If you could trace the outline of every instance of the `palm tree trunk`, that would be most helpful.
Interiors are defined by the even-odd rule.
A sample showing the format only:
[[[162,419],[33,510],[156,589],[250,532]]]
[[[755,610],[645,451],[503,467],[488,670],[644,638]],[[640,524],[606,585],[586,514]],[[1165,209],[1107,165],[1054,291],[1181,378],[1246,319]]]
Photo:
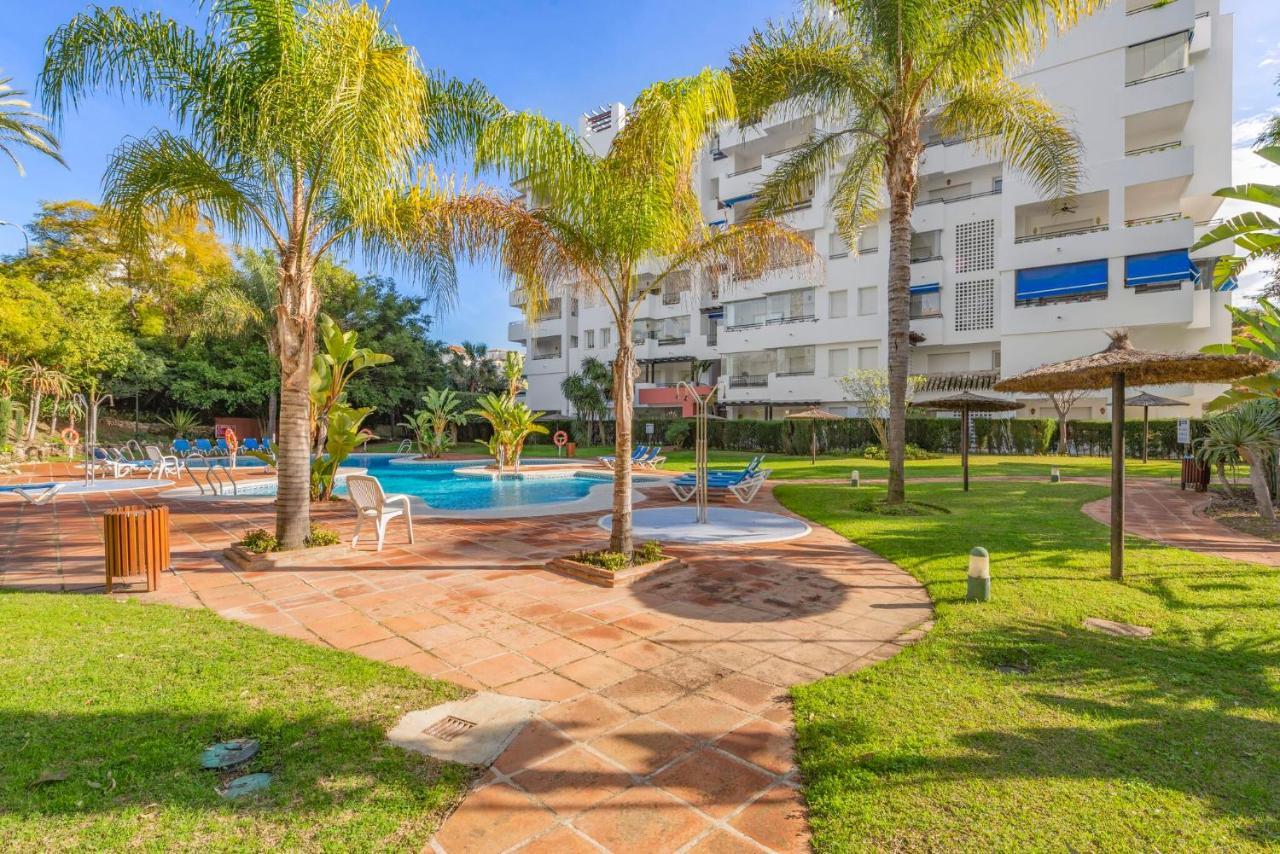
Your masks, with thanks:
[[[905,502],[905,472],[904,468],[907,383],[908,379],[910,350],[910,288],[911,218],[917,186],[917,167],[920,148],[917,129],[911,125],[889,148],[886,167],[887,185],[890,198],[890,237],[888,283],[888,326],[887,335],[890,402],[887,434],[889,467],[886,502],[891,505]]]
[[[1250,467],[1249,475],[1259,514],[1264,521],[1274,524],[1275,520],[1275,515],[1269,488],[1266,479],[1265,467],[1261,458],[1250,448],[1241,448],[1240,452]]]
[[[271,391],[268,402],[268,413],[266,433],[267,437],[273,441],[277,431],[278,412],[279,402],[279,389]]]
[[[634,344],[632,340],[632,319],[628,314],[618,319],[618,350],[613,365],[613,383],[615,410],[615,427],[613,513],[609,550],[631,557],[634,549],[632,530],[632,467],[631,463],[632,443],[632,420],[635,367]],[[625,310],[630,312],[630,305]]]
[[[61,395],[57,395],[55,399],[52,409],[50,432],[52,436],[56,436],[58,432],[57,428],[59,409],[61,402]]]
[[[309,532],[311,446],[309,402],[309,381],[315,346],[314,326],[315,308],[313,295],[306,297],[313,288],[309,272],[295,273],[282,270],[280,275],[297,278],[294,283],[286,283],[282,290],[294,295],[293,312],[281,305],[277,327],[281,381],[277,450],[278,484],[276,504],[276,531],[282,549],[301,549]]]
[[[40,388],[34,388],[32,394],[25,439],[28,443],[34,441],[37,430],[42,394]]]

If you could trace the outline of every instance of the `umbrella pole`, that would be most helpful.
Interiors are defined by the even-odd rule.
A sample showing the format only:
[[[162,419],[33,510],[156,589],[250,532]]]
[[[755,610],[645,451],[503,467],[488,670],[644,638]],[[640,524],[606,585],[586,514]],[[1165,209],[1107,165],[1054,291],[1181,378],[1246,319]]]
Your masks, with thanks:
[[[1142,461],[1145,465],[1148,461],[1149,427],[1148,429],[1149,417],[1149,407],[1144,405],[1143,408],[1143,449]]]
[[[1118,581],[1123,579],[1124,555],[1124,500],[1125,466],[1124,442],[1125,376],[1121,371],[1112,375],[1112,455],[1110,569],[1111,578]]]
[[[963,491],[967,492],[969,489],[969,435],[970,413],[968,405],[964,405],[962,411],[961,451]]]
[[[811,424],[811,465],[816,465],[816,452],[817,448],[816,433],[816,418]]]

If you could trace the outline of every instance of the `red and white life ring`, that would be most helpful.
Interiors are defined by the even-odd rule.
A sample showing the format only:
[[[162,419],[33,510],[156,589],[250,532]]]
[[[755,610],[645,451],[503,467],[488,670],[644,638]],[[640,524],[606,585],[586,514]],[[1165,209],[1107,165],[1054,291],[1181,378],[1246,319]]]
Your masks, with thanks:
[[[73,446],[78,445],[80,438],[80,434],[73,428],[64,428],[59,434],[63,442],[68,446]]]
[[[559,430],[554,434],[553,439],[554,444],[558,447],[562,447],[567,444],[569,437],[567,433],[563,430]]]
[[[238,451],[238,439],[233,429],[227,428],[223,434],[223,438],[227,446],[229,453],[233,455]]]

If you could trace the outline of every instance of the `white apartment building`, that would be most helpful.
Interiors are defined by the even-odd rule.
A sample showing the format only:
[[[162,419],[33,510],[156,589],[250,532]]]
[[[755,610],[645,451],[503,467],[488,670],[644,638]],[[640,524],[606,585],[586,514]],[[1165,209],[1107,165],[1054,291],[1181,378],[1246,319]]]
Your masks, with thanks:
[[[1071,204],[1044,200],[1015,172],[965,141],[931,137],[921,165],[920,190],[912,221],[912,371],[926,377],[922,400],[966,389],[988,394],[995,380],[1041,364],[1102,350],[1108,329],[1127,327],[1136,348],[1185,352],[1230,339],[1229,293],[1211,290],[1213,260],[1231,247],[1187,252],[1213,221],[1221,201],[1211,193],[1231,182],[1232,17],[1219,12],[1218,0],[1127,1],[1114,4],[1052,43],[1018,79],[1041,90],[1074,124],[1085,149],[1085,178]],[[709,289],[689,280],[672,282],[642,302],[635,331],[638,358],[637,407],[680,411],[674,383],[691,378],[717,386],[720,411],[729,417],[774,418],[814,404],[853,415],[836,380],[854,368],[886,366],[888,217],[864,233],[855,253],[837,235],[823,180],[810,200],[784,216],[789,225],[811,237],[824,263],[817,273],[786,269]],[[588,356],[609,362],[617,348],[611,316],[588,298],[565,295],[534,322],[513,321],[508,338],[527,348],[528,404],[541,410],[569,412],[559,385]],[[702,160],[697,179],[707,223],[735,222],[749,214],[757,185],[816,126],[813,119],[768,122],[747,131],[727,127]],[[626,118],[625,106],[617,104],[582,118],[580,131],[592,148],[603,152]],[[1221,387],[1173,385],[1148,390],[1191,402],[1191,407],[1152,412],[1153,417],[1195,415]],[[1071,418],[1106,418],[1108,399],[1102,393],[1079,400]],[[1051,417],[1054,411],[1046,398],[1020,395],[1023,416]]]

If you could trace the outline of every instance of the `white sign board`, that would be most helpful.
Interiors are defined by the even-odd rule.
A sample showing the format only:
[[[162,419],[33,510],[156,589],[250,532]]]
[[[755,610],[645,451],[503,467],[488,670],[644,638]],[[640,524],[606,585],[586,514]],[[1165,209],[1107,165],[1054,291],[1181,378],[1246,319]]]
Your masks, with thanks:
[[[1180,444],[1190,444],[1191,440],[1190,429],[1190,419],[1182,418],[1177,421],[1177,442]]]
[[[645,424],[645,429],[647,436],[652,437],[655,431],[655,425],[651,422]]]

